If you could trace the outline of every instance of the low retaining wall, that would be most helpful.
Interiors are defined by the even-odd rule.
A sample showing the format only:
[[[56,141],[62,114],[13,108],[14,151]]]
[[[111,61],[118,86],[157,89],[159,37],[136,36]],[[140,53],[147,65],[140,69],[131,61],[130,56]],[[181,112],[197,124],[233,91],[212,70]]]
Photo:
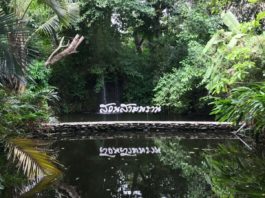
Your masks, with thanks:
[[[104,135],[111,136],[117,134],[119,135],[134,134],[152,135],[161,134],[167,135],[168,134],[172,135],[187,134],[192,135],[202,133],[206,134],[219,135],[231,135],[231,131],[237,130],[231,123],[217,122],[173,122],[159,121],[155,122],[137,121],[130,122],[122,121],[113,121],[111,122],[74,122],[54,124],[44,124],[41,130],[36,133],[38,136],[42,136],[42,138],[49,137],[63,138],[64,137],[75,137],[100,136]]]

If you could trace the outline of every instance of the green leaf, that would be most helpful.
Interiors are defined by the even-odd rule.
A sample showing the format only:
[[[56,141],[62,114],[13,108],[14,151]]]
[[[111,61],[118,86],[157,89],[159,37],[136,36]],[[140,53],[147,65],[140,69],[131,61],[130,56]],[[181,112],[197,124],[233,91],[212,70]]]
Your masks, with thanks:
[[[255,3],[259,2],[259,0],[248,0],[249,3]]]
[[[259,21],[265,18],[265,11],[261,12],[257,15],[257,20]]]
[[[236,17],[231,11],[226,11],[228,12],[223,12],[221,15],[222,18],[224,23],[231,31],[236,33],[240,33],[240,24]]]

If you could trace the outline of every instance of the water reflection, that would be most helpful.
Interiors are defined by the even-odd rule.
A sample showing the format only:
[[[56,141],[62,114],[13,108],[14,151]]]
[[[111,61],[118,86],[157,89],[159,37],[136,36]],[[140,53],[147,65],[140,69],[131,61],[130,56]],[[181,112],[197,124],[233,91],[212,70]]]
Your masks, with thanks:
[[[46,188],[48,186],[56,182],[56,181],[61,175],[61,171],[57,168],[55,158],[47,154],[48,148],[51,144],[47,141],[40,141],[23,138],[16,138],[12,139],[8,139],[5,145],[7,152],[7,156],[10,161],[17,165],[17,169],[22,171],[27,178],[29,182],[22,186],[23,187],[16,188],[16,193],[12,196],[26,197],[30,197]]]
[[[201,172],[201,158],[202,149],[206,149],[216,147],[217,143],[225,142],[221,140],[180,140],[176,138],[171,139],[161,138],[154,138],[150,139],[142,138],[135,138],[131,139],[102,139],[78,141],[64,141],[58,142],[53,146],[60,149],[58,160],[66,166],[64,181],[67,185],[75,186],[81,197],[132,197],[157,198],[165,197],[169,198],[174,197],[207,197],[211,192],[209,185],[207,185]],[[109,157],[100,157],[100,147],[105,148],[127,148],[150,147],[158,147],[162,154],[146,155],[126,156],[116,155],[115,158]]]
[[[183,194],[175,194],[165,197],[180,197],[178,196],[185,197],[209,197],[212,195],[211,190],[209,186],[205,180],[203,172],[201,165],[201,161],[202,159],[200,155],[201,149],[194,147],[193,150],[185,150],[184,145],[180,145],[180,141],[173,140],[155,140],[156,144],[161,148],[162,152],[159,156],[159,160],[165,165],[169,167],[174,170],[179,170],[182,177],[185,178],[185,190]],[[208,145],[208,149],[211,147]],[[201,148],[204,149],[206,148]]]
[[[125,198],[129,197],[140,198],[164,198],[187,197],[192,198],[215,197],[214,193],[221,197],[261,197],[265,196],[264,192],[265,182],[265,161],[263,156],[256,153],[250,153],[241,146],[239,141],[235,140],[205,139],[196,139],[160,138],[133,137],[135,138],[94,139],[89,140],[61,141],[54,142],[50,148],[56,152],[57,160],[64,165],[63,172],[63,176],[59,178],[54,182],[43,185],[42,191],[30,191],[30,197],[40,197],[51,198],[55,197],[78,198],[92,198],[96,197],[105,198]],[[100,156],[102,148],[122,148],[156,148],[160,152],[154,153],[131,155],[122,155],[122,153],[116,153],[115,157],[105,156]],[[217,146],[229,142],[234,146]]]
[[[121,147],[100,147],[99,150],[99,156],[111,157],[115,157],[119,155],[119,156],[123,157],[124,156],[134,156],[146,154],[159,154],[161,153],[161,149],[157,147]]]
[[[238,145],[234,145],[220,145],[218,149],[214,152],[208,153],[205,158],[206,160],[204,169],[207,174],[207,180],[211,185],[212,189],[215,193],[221,197],[265,197],[265,160],[264,153],[257,150],[255,151],[250,151],[243,147]]]

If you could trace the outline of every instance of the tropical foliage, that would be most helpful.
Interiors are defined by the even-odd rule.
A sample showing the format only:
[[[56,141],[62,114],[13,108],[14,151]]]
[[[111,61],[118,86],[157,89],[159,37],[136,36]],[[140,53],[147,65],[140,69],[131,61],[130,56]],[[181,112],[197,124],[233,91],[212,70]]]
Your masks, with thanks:
[[[25,139],[8,139],[14,136],[34,131],[44,122],[48,122],[53,114],[51,106],[58,99],[57,90],[61,99],[59,106],[60,112],[97,111],[99,103],[117,102],[134,103],[141,105],[160,105],[179,113],[200,113],[208,109],[207,102],[211,100],[212,113],[221,121],[230,121],[236,124],[243,123],[257,134],[265,132],[264,112],[265,108],[265,60],[265,35],[264,31],[265,21],[264,2],[256,0],[233,1],[229,0],[202,0],[198,1],[182,0],[149,0],[143,1],[137,0],[37,0],[5,0],[0,3],[0,140],[5,142],[9,154],[28,177],[37,181],[30,192],[36,192],[44,186],[53,182],[61,174],[53,160],[45,153],[38,150],[40,145]],[[225,197],[243,195],[255,197],[262,196],[262,186],[253,185],[258,174],[250,171],[255,163],[261,171],[263,165],[256,158],[252,161],[247,157],[240,156],[238,150],[231,147],[227,148],[221,147],[216,155],[207,156],[208,181],[217,195]],[[186,153],[178,153],[179,144],[166,145],[161,142],[156,142],[159,146],[171,151],[172,156],[165,154],[159,158],[164,164],[183,169],[183,173],[192,181],[192,177],[202,178],[201,169],[187,165]],[[69,47],[62,39],[72,40],[77,33],[84,36],[85,40],[79,48],[74,50],[75,56],[68,57],[49,68],[44,65],[49,55],[58,50],[57,46]],[[189,191],[201,197],[202,186],[194,184],[197,188],[190,187]],[[0,173],[0,191],[7,185],[6,176]],[[224,158],[229,151],[230,157]],[[178,160],[186,158],[179,164]]]
[[[0,138],[1,142],[9,142],[5,145],[9,148],[9,157],[13,156],[13,160],[17,160],[19,166],[28,177],[36,179],[35,185],[31,185],[32,191],[36,192],[49,183],[53,182],[58,176],[60,172],[52,163],[48,155],[36,150],[36,146],[32,141],[24,139],[18,139],[8,140],[11,136],[34,131],[44,122],[48,122],[52,113],[49,103],[57,99],[55,88],[49,85],[48,81],[50,70],[44,67],[44,62],[37,59],[42,48],[38,51],[32,42],[37,34],[42,32],[51,34],[51,30],[55,34],[64,27],[68,27],[73,24],[79,13],[76,5],[69,8],[67,2],[50,0],[40,2],[49,7],[41,7],[47,16],[53,14],[47,9],[51,8],[56,15],[47,21],[39,21],[39,23],[35,23],[31,8],[37,6],[36,1],[31,0],[29,1],[1,1],[0,8],[0,118]],[[1,169],[0,180],[1,192],[9,184],[8,179],[2,171],[4,169],[1,163]],[[33,35],[29,30],[35,29]],[[44,16],[42,19],[48,20]],[[30,189],[27,187],[25,192]]]
[[[3,4],[0,8],[0,40],[1,44],[0,53],[0,72],[1,70],[0,80],[1,84],[13,91],[23,92],[26,85],[25,75],[26,69],[29,64],[30,58],[36,56],[38,52],[35,45],[33,48],[30,42],[35,34],[36,33],[31,34],[29,26],[33,26],[36,32],[42,32],[50,35],[54,35],[64,26],[68,27],[75,22],[75,18],[79,15],[78,6],[72,5],[70,10],[66,1],[60,1],[52,0],[40,1],[44,4],[50,7],[56,15],[47,21],[39,21],[39,23],[34,22],[34,15],[31,11],[31,6],[36,8],[37,4],[33,0],[23,1],[12,1],[8,2],[3,2]],[[51,12],[45,10],[43,6],[41,6],[43,12],[39,12],[48,16]],[[11,6],[11,10],[3,9],[7,6]],[[39,20],[43,19],[48,20],[44,16],[43,18],[39,17]],[[40,22],[45,23],[40,25]]]
[[[25,80],[22,74],[24,72],[26,65],[27,51],[24,44],[25,40],[24,39],[28,32],[16,22],[16,17],[12,14],[6,14],[0,7],[0,47],[1,45],[0,52],[0,83],[9,89],[19,91],[23,91],[25,87]]]
[[[260,23],[261,15],[258,15],[256,20],[255,20],[250,23],[239,23],[236,18],[230,11],[222,15],[224,22],[230,30],[229,32],[222,30],[217,32],[208,43],[204,49],[203,53],[205,53],[210,61],[210,64],[204,76],[203,82],[205,82],[210,95],[214,96],[213,109],[212,114],[215,114],[220,121],[231,121],[237,124],[242,123],[246,123],[248,127],[253,128],[256,133],[260,133],[264,132],[264,120],[262,115],[264,110],[264,72],[265,68],[264,61],[264,55],[265,39],[264,34],[257,34],[254,30],[260,27]]]
[[[221,121],[229,121],[235,123],[235,124],[246,123],[248,127],[254,128],[256,133],[263,133],[265,124],[264,114],[265,110],[265,86],[264,82],[259,84],[253,84],[249,86],[245,87],[241,86],[233,89],[228,97],[223,99],[221,98],[215,98],[215,101],[213,102],[214,106],[212,113],[217,115],[217,119]]]
[[[98,108],[98,103],[119,101],[120,102],[134,102],[140,104],[150,104],[154,102],[158,104],[168,104],[176,107],[175,102],[179,97],[182,103],[186,103],[177,110],[185,112],[194,110],[199,101],[190,101],[189,95],[197,91],[195,87],[201,87],[197,92],[200,96],[205,94],[199,94],[203,88],[199,84],[197,76],[191,77],[196,85],[191,85],[193,82],[185,84],[179,83],[178,89],[184,87],[184,91],[175,97],[175,93],[177,89],[171,86],[172,94],[171,92],[172,100],[167,101],[167,91],[159,88],[155,89],[156,85],[162,87],[163,82],[168,82],[171,80],[166,81],[166,76],[161,80],[161,84],[157,84],[164,74],[175,73],[180,69],[184,75],[189,76],[188,71],[194,70],[199,70],[203,67],[203,61],[196,57],[207,42],[220,25],[220,17],[217,15],[210,16],[205,5],[205,1],[199,2],[192,4],[185,0],[174,1],[133,1],[129,0],[123,1],[96,1],[84,2],[81,7],[81,18],[76,30],[86,37],[86,42],[80,49],[78,54],[74,57],[67,59],[56,67],[54,68],[51,83],[59,88],[59,93],[62,99],[62,110],[67,111],[96,111]],[[68,36],[72,36],[72,32],[66,32]],[[200,80],[203,74],[199,71]],[[105,92],[106,99],[102,99]],[[196,90],[194,92],[186,89]],[[186,106],[193,106],[190,108]]]
[[[43,60],[41,61],[37,60],[38,53],[41,53],[42,47],[40,51],[36,50],[36,46],[32,47],[34,36],[36,32],[43,32],[51,35],[53,31],[54,36],[64,27],[68,27],[72,25],[78,15],[78,5],[71,2],[50,0],[38,2],[41,3],[38,11],[42,10],[38,16],[36,16],[37,2],[32,0],[27,1],[6,1],[1,4],[0,11],[0,61],[0,95],[1,104],[0,113],[1,117],[0,126],[0,133],[6,135],[10,133],[17,133],[17,129],[26,131],[31,130],[41,122],[48,121],[51,114],[51,110],[48,103],[57,98],[55,88],[48,84],[48,80],[50,72],[48,68],[44,68]],[[47,17],[52,15],[56,14],[47,23]],[[34,27],[35,33],[31,34],[29,29]],[[32,59],[36,59],[34,62]]]
[[[265,39],[264,35],[258,35],[254,34],[248,30],[245,30],[245,24],[240,25],[240,24],[231,12],[226,12],[223,16],[224,23],[228,26],[231,31],[227,32],[223,30],[217,32],[208,43],[204,49],[204,52],[210,61],[210,64],[204,76],[204,80],[207,84],[206,87],[211,94],[215,94],[228,93],[231,89],[231,88],[239,86],[245,83],[258,82],[264,79],[263,73],[264,71],[264,63],[263,59],[264,55]]]
[[[59,99],[58,98],[55,91],[55,88],[48,85],[47,80],[49,72],[48,69],[45,69],[43,64],[37,62],[29,67],[28,72],[28,87],[23,93],[19,94],[6,90],[4,86],[0,86],[0,113],[1,117],[0,124],[0,131],[1,137],[14,134],[32,131],[36,129],[40,124],[40,123],[49,121],[49,119],[53,114],[53,112],[48,104],[54,102]]]
[[[219,198],[220,197],[264,197],[264,185],[265,187],[264,178],[264,172],[265,174],[264,165],[264,156],[258,154],[244,149],[238,145],[220,145],[218,149],[213,153],[208,153],[206,156],[206,160],[204,165],[207,179],[213,190]]]
[[[173,108],[179,112],[177,113],[188,112],[196,112],[203,107],[202,103],[203,103],[200,99],[206,92],[205,88],[202,86],[201,82],[203,75],[205,72],[205,67],[201,58],[200,60],[200,55],[203,48],[199,43],[190,41],[188,50],[189,58],[181,62],[181,67],[177,69],[173,67],[173,71],[164,75],[159,81],[154,90],[155,94],[154,101],[157,105],[175,107]]]

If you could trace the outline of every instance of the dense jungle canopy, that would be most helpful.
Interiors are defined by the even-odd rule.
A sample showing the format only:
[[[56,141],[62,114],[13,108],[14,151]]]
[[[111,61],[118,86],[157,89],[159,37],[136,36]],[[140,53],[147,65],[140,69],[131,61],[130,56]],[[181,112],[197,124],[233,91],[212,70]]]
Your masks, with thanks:
[[[247,120],[252,124],[262,123],[256,115],[260,114],[257,105],[263,110],[264,102],[249,98],[251,92],[258,92],[264,88],[264,81],[264,2],[255,0],[248,1],[170,0],[163,1],[157,0],[106,0],[80,1],[66,0],[62,1],[48,0],[36,1],[6,0],[1,2],[1,21],[0,28],[1,44],[0,81],[2,86],[1,95],[16,98],[21,104],[29,102],[32,108],[38,108],[38,113],[23,109],[22,112],[30,111],[32,119],[42,120],[48,118],[47,112],[51,112],[50,105],[58,113],[83,112],[97,112],[99,103],[136,103],[140,105],[159,105],[176,113],[208,113],[214,107],[213,114],[218,114],[222,120],[238,121]],[[12,101],[4,99],[1,103],[8,113],[13,106]],[[246,113],[254,107],[255,119]],[[235,102],[234,97],[241,98],[240,102]],[[61,102],[50,103],[54,98]],[[244,104],[252,100],[248,107]],[[242,99],[242,92],[247,95]]]
[[[243,135],[255,139],[257,143],[264,143],[265,136],[265,32],[265,4],[263,0],[0,0],[0,154],[3,153],[2,142],[9,148],[9,157],[14,155],[28,177],[36,177],[37,173],[55,173],[57,177],[61,172],[49,161],[50,157],[35,150],[39,145],[29,140],[9,139],[13,137],[22,136],[38,129],[43,123],[56,121],[53,115],[81,112],[97,113],[100,103],[136,103],[140,105],[160,105],[164,110],[178,114],[214,114],[217,121],[229,121],[236,125],[244,126],[247,132]],[[264,166],[260,156],[254,159],[246,158],[245,153],[229,148],[220,148],[221,155],[208,156],[206,166],[214,172],[208,173],[212,189],[218,195],[231,194],[240,191],[246,180],[253,184]],[[4,186],[12,185],[19,182],[9,175],[2,175],[1,173],[10,168],[5,166],[6,161],[0,156],[0,195]],[[242,179],[234,178],[238,186],[226,179],[227,173],[235,172],[234,176],[244,172]],[[256,172],[249,173],[253,163],[258,164]],[[173,159],[165,158],[165,162],[175,163]],[[234,161],[240,164],[242,171],[234,165]],[[262,185],[257,187],[261,196],[263,185]],[[173,149],[175,156],[178,151],[170,147],[169,151]],[[227,158],[231,156],[231,161],[222,160]],[[249,164],[246,169],[242,164]],[[236,157],[240,152],[242,156]],[[249,192],[247,188],[242,190]],[[36,163],[40,159],[41,163]]]

